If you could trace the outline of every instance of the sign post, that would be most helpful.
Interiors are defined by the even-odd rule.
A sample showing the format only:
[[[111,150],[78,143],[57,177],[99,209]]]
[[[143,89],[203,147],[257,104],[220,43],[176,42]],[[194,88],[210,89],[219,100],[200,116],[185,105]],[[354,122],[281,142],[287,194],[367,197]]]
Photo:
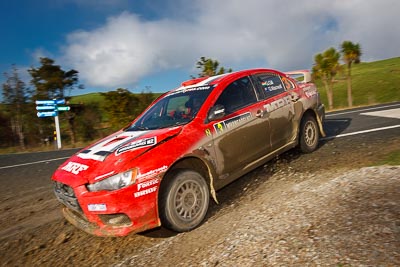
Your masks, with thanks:
[[[65,99],[55,99],[53,100],[38,100],[34,103],[36,103],[37,116],[40,118],[45,117],[54,117],[55,119],[56,136],[57,148],[61,149],[62,145],[61,144],[61,137],[59,121],[58,112],[61,111],[69,111],[71,107],[67,106],[60,106],[60,107],[57,105],[61,105],[65,104]]]
[[[55,118],[56,135],[57,147],[59,149],[61,149],[62,145],[61,147],[61,137],[60,133],[59,118],[57,114],[54,118]]]

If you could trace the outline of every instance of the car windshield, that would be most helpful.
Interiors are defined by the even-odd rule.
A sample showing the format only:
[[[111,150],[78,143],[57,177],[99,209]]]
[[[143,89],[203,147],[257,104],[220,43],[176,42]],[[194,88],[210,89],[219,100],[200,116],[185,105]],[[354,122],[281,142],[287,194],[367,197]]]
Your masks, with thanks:
[[[186,124],[194,118],[213,88],[213,86],[205,85],[205,86],[186,88],[180,88],[169,93],[155,103],[130,126],[125,131],[149,130],[176,126]]]

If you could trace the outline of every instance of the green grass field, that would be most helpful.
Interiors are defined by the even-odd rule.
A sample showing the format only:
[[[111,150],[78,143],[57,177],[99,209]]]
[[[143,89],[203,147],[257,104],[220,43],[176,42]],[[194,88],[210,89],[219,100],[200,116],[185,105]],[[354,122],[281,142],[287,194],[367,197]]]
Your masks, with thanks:
[[[90,94],[86,94],[75,96],[73,96],[70,101],[71,104],[78,104],[83,103],[87,104],[92,103],[102,103],[104,100],[104,96],[100,93],[88,93]]]
[[[359,106],[383,103],[387,103],[395,101],[400,101],[400,57],[378,61],[358,64],[352,66],[352,79],[353,101],[353,106]],[[335,78],[334,89],[333,87],[334,95],[333,101],[334,103],[334,109],[347,108],[347,81],[345,75],[345,69],[343,69],[343,73],[339,73]],[[321,94],[321,98],[326,107],[328,102],[327,103],[326,91],[320,80],[316,82],[316,83]]]

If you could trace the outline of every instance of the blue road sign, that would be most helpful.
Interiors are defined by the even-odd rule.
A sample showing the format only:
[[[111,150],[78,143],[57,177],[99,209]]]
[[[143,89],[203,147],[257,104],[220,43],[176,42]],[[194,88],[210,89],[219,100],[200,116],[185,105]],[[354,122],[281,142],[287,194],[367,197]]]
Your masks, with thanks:
[[[47,111],[54,110],[56,109],[56,106],[54,105],[44,105],[40,106],[36,106],[36,110],[40,111],[45,110],[49,110]]]
[[[57,109],[57,111],[69,111],[70,110],[70,106],[58,106]]]
[[[58,99],[56,101],[55,99],[55,103],[58,105],[63,104],[65,104],[65,99]]]
[[[58,115],[58,112],[56,111],[48,111],[46,112],[37,112],[37,115],[39,118],[44,117],[54,117]]]
[[[35,103],[37,105],[54,105],[56,104],[55,101],[56,100],[36,100]]]
[[[37,105],[54,105],[65,104],[65,99],[55,99],[53,100],[36,100],[35,103]]]

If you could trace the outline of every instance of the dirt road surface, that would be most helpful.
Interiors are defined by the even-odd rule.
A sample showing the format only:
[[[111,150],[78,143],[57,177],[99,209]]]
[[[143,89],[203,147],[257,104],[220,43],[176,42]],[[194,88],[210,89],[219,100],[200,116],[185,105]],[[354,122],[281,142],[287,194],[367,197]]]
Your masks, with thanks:
[[[310,154],[302,154],[294,150],[288,152],[245,176],[218,192],[219,205],[212,203],[204,224],[190,232],[179,234],[161,228],[120,238],[102,238],[89,235],[73,227],[61,215],[60,206],[53,195],[51,183],[32,186],[34,179],[28,172],[24,184],[11,186],[12,181],[2,183],[7,189],[0,197],[0,265],[5,266],[280,266],[361,266],[400,266],[400,166],[375,166],[400,147],[400,130],[393,130],[383,138],[380,132],[370,134],[324,141],[318,150]]]

